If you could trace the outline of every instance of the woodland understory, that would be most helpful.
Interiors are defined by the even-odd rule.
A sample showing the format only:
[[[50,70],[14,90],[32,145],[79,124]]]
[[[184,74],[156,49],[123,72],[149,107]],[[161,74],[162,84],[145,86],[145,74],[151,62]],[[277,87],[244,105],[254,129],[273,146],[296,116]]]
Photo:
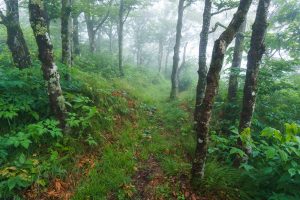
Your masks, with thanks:
[[[300,2],[296,0],[74,0],[0,0],[0,200],[170,200],[300,200]]]

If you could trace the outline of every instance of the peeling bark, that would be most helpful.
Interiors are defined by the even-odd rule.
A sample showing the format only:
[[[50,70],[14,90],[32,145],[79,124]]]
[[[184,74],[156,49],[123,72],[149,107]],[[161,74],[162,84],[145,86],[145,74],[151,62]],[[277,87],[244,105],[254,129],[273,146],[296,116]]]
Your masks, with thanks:
[[[248,53],[248,59],[246,77],[244,88],[243,104],[241,114],[239,128],[240,133],[245,129],[251,127],[251,122],[253,114],[255,107],[256,98],[257,94],[257,86],[258,76],[260,65],[263,55],[265,52],[265,33],[266,35],[268,25],[267,20],[269,6],[271,0],[260,0],[258,5],[256,17],[254,24],[252,28],[252,34],[251,38],[250,49]],[[251,149],[243,144],[240,139],[238,142],[239,147],[245,149],[248,154],[251,152]]]
[[[208,147],[209,134],[209,126],[212,113],[212,109],[215,97],[217,93],[219,86],[220,73],[224,60],[226,50],[228,46],[232,41],[237,33],[239,28],[244,21],[252,0],[241,0],[238,9],[228,27],[215,42],[213,50],[211,64],[207,76],[207,84],[203,101],[199,111],[202,115],[197,116],[197,122],[196,126],[197,140],[195,155],[192,166],[192,183],[197,185],[197,182],[203,178],[204,174],[204,170],[206,159]]]
[[[72,57],[71,48],[71,30],[72,25],[71,10],[71,0],[61,0],[62,7],[61,16],[61,30],[62,50],[62,63],[68,66],[69,67],[71,67],[72,62],[71,55]]]
[[[22,69],[29,67],[32,63],[31,64],[31,59],[29,51],[19,22],[19,9],[18,0],[5,0],[6,8],[6,16],[4,16],[1,12],[2,23],[6,26],[7,32],[7,44],[11,52],[14,64],[19,68]]]
[[[202,30],[200,34],[199,56],[199,60],[198,65],[199,65],[198,72],[198,81],[196,93],[196,102],[194,115],[194,119],[196,122],[198,118],[200,113],[200,109],[204,96],[204,94],[206,86],[206,82],[207,68],[206,59],[208,40],[209,30],[211,21],[211,17],[212,1],[210,0],[205,0],[205,4],[203,16],[203,21]]]
[[[29,0],[29,6],[30,22],[38,47],[39,55],[39,59],[42,64],[42,69],[45,81],[47,82],[48,88],[48,92],[50,107],[52,112],[59,121],[61,128],[65,129],[66,123],[65,121],[66,117],[66,112],[65,101],[59,81],[60,79],[59,73],[58,73],[56,64],[54,63],[53,50],[53,46],[51,43],[49,35],[47,31],[47,24],[45,18],[45,13],[42,8],[43,0]]]
[[[178,70],[180,58],[179,56],[180,52],[181,39],[182,35],[181,35],[183,23],[184,4],[185,0],[179,0],[178,11],[178,15],[176,31],[176,40],[174,48],[173,65],[171,79],[171,84],[172,84],[171,88],[170,99],[173,100],[177,98],[178,94],[179,81],[178,78]]]

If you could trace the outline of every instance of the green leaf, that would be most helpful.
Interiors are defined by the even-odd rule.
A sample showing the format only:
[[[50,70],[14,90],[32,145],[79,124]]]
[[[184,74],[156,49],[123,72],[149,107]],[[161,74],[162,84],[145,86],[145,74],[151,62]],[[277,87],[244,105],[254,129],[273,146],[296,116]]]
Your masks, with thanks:
[[[286,162],[287,161],[289,156],[288,155],[286,152],[280,149],[279,148],[278,152],[282,161]]]
[[[292,176],[296,175],[297,171],[297,170],[293,168],[291,168],[289,169],[288,170],[289,173],[291,177]]]
[[[24,154],[22,154],[24,153],[20,154],[19,158],[19,162],[22,164],[24,164],[26,162],[26,158]]]
[[[245,152],[242,151],[242,150],[235,147],[232,147],[229,153],[230,155],[235,154],[237,154],[241,157],[247,156]]]
[[[266,149],[265,154],[267,158],[268,159],[272,159],[277,155],[276,150],[275,148],[271,147],[267,147],[267,151]]]
[[[28,139],[24,139],[26,140],[21,141],[20,145],[21,143],[21,147],[22,146],[26,149],[28,149],[30,144],[33,143]]]
[[[15,179],[13,178],[9,179],[8,179],[7,183],[9,190],[10,191],[15,188],[15,187],[17,183]]]

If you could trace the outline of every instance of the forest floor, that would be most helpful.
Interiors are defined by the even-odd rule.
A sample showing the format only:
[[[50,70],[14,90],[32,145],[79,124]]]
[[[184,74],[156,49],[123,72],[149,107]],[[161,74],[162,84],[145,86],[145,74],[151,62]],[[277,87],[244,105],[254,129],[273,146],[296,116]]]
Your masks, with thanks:
[[[184,145],[186,135],[181,135],[180,130],[171,130],[165,127],[165,113],[158,108],[166,107],[168,102],[157,105],[148,106],[141,111],[139,103],[128,99],[128,105],[135,110],[129,120],[122,123],[117,124],[116,134],[107,141],[109,141],[103,149],[102,154],[99,159],[92,163],[92,171],[87,178],[83,178],[76,190],[73,199],[107,199],[112,200],[125,199],[158,200],[167,199],[212,200],[217,199],[212,196],[208,197],[201,197],[192,191],[189,181],[190,161],[191,156],[186,153]]]
[[[200,196],[193,192],[189,183],[190,176],[191,162],[195,144],[191,121],[192,110],[186,100],[170,102],[166,96],[170,87],[162,79],[158,85],[155,79],[156,75],[145,83],[143,78],[132,77],[127,79],[107,83],[103,80],[80,73],[80,77],[88,84],[92,95],[104,100],[108,97],[117,97],[110,104],[117,105],[121,112],[102,113],[113,120],[113,126],[111,131],[96,130],[96,137],[101,137],[97,140],[98,146],[90,147],[73,156],[72,161],[68,160],[70,166],[67,170],[66,176],[52,179],[46,188],[41,188],[36,183],[22,194],[28,200],[34,199],[45,200],[49,199],[74,200],[100,200],[104,199],[115,200],[131,199],[138,200],[159,200],[166,199],[189,200],[204,200],[227,199],[215,197],[215,193],[204,193]],[[95,104],[100,112],[104,112],[100,105]],[[105,88],[98,93],[99,87]],[[78,149],[84,148],[78,145]]]

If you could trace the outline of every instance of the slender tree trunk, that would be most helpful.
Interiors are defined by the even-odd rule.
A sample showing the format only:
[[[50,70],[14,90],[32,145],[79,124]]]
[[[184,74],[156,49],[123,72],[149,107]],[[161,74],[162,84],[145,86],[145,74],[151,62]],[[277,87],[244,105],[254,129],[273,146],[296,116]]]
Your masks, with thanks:
[[[163,53],[163,40],[161,39],[159,39],[159,46],[158,59],[159,73],[161,72],[162,67]]]
[[[136,63],[137,67],[139,67],[141,64],[141,51],[142,53],[141,47],[142,46],[138,45],[137,49],[137,53],[136,57],[137,55],[136,60],[137,58]]]
[[[111,23],[110,22],[109,31],[109,50],[112,55],[113,52],[113,28]]]
[[[5,0],[6,8],[6,16],[4,16],[1,12],[1,17],[4,25],[6,26],[7,32],[7,44],[9,48],[12,55],[13,61],[16,66],[21,69],[28,67],[31,65],[31,59],[29,51],[19,22],[19,11],[18,0]]]
[[[188,43],[187,41],[185,44],[182,58],[183,58],[182,62],[178,70],[178,80],[180,80],[180,78],[179,78],[181,73],[185,67],[186,65],[186,54]]]
[[[74,15],[73,18],[73,54],[76,56],[80,56],[80,52],[79,37],[79,26],[78,17],[79,17],[78,15]]]
[[[207,75],[207,84],[203,101],[199,111],[202,115],[197,115],[196,131],[197,135],[197,143],[196,147],[195,156],[192,167],[192,183],[197,185],[197,182],[203,178],[204,174],[204,170],[207,153],[208,145],[208,139],[209,125],[211,117],[214,100],[218,90],[219,85],[220,73],[224,60],[225,53],[228,46],[232,41],[239,28],[245,19],[247,13],[251,4],[252,0],[241,0],[238,9],[228,27],[215,42],[213,50],[211,63],[209,71]]]
[[[196,93],[196,102],[194,115],[194,119],[196,123],[199,118],[201,104],[202,104],[205,92],[206,85],[207,65],[206,60],[207,50],[208,40],[209,30],[211,22],[211,18],[212,0],[205,0],[205,6],[203,16],[203,21],[202,30],[200,34],[199,56],[198,65],[199,66],[198,71],[198,81]]]
[[[169,44],[167,48],[166,56],[165,61],[165,75],[167,75],[168,69],[169,58],[171,50],[170,47],[171,49],[171,44],[170,46],[171,42],[169,42]]]
[[[62,6],[61,17],[61,29],[62,49],[62,63],[70,67],[71,67],[72,60],[71,55],[72,57],[71,48],[71,26],[72,28],[71,21],[71,0],[62,0],[61,2]]]
[[[66,118],[66,110],[64,97],[62,91],[59,80],[60,78],[59,74],[57,70],[57,67],[54,61],[53,52],[53,46],[51,43],[47,30],[47,24],[45,18],[44,11],[42,10],[43,0],[30,0],[29,3],[30,22],[38,47],[39,54],[39,58],[42,64],[42,69],[44,78],[48,85],[48,91],[49,99],[51,110],[58,120],[59,120],[61,128],[65,128],[66,124],[65,120]]]
[[[238,79],[241,65],[242,61],[244,42],[244,36],[246,25],[246,19],[241,26],[236,36],[232,64],[230,70],[228,89],[227,102],[224,112],[224,119],[230,123],[228,124],[234,124],[235,122],[238,118],[236,114],[237,108],[237,101],[238,83]],[[227,128],[226,126],[225,131],[228,130],[228,126]]]
[[[102,37],[101,32],[100,30],[97,35],[96,42],[96,50],[101,53],[101,44],[102,40],[101,42]]]
[[[124,14],[124,0],[120,0],[119,15],[119,23],[118,38],[119,54],[119,66],[120,76],[124,76],[123,63],[123,36],[124,20],[123,22]]]
[[[48,10],[47,9],[46,3],[44,0],[43,5],[44,5],[44,9],[45,15],[44,13],[45,17],[45,20],[47,28],[47,32],[48,32],[50,38],[51,38],[50,27],[51,21]]]
[[[232,64],[230,71],[229,83],[228,92],[228,96],[227,98],[229,103],[236,103],[237,98],[238,82],[239,71],[241,66],[243,52],[244,42],[244,36],[246,25],[246,19],[243,24],[241,26],[236,36],[235,44],[233,57]]]
[[[265,33],[266,35],[268,25],[267,20],[268,11],[270,3],[270,0],[260,0],[258,5],[256,17],[254,24],[252,28],[252,36],[251,38],[250,49],[248,53],[248,59],[246,77],[244,89],[243,103],[240,120],[239,129],[240,133],[247,128],[250,128],[253,114],[255,107],[256,98],[257,94],[257,81],[260,65],[263,55],[265,52]],[[245,149],[247,153],[251,153],[251,149],[243,144],[239,139],[238,144],[241,148]]]
[[[181,38],[182,36],[181,35],[183,23],[184,4],[185,0],[179,0],[178,11],[178,15],[176,31],[176,42],[174,48],[173,65],[171,78],[171,82],[172,86],[171,88],[170,99],[176,99],[178,95],[178,88],[179,84],[178,75],[178,71],[180,56],[179,58],[180,50]]]
[[[92,20],[90,15],[86,13],[84,13],[87,27],[89,42],[89,48],[91,53],[95,53],[96,49],[95,42],[95,37],[94,24]]]

